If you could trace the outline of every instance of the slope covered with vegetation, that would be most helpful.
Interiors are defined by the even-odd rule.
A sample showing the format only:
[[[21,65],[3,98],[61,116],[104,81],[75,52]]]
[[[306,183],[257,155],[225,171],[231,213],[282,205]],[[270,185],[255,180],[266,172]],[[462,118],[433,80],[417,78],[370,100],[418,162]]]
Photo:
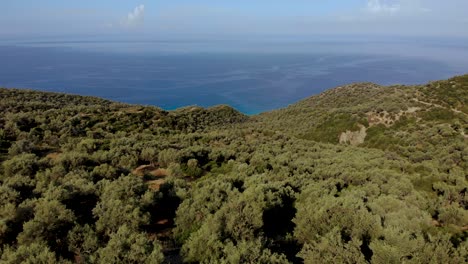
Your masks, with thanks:
[[[330,90],[285,108],[256,116],[248,117],[227,106],[209,108],[189,107],[169,112],[153,107],[129,105],[94,98],[12,89],[0,89],[0,198],[0,261],[6,263],[164,263],[403,263],[468,263],[468,107],[468,75],[419,86],[401,86],[383,87],[373,84],[354,84]]]

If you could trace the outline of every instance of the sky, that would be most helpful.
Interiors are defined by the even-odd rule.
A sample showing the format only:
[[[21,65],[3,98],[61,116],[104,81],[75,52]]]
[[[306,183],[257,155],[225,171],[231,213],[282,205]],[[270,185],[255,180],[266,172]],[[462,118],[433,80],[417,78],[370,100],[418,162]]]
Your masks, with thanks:
[[[468,17],[465,12],[468,8],[468,0],[279,0],[93,0],[0,0],[0,39],[19,37],[30,37],[65,36],[70,37],[95,36],[104,38],[114,36],[125,38],[180,38],[184,39],[199,38],[213,38],[278,36],[305,37],[320,35],[422,36],[431,37],[449,36],[454,37],[468,37]]]

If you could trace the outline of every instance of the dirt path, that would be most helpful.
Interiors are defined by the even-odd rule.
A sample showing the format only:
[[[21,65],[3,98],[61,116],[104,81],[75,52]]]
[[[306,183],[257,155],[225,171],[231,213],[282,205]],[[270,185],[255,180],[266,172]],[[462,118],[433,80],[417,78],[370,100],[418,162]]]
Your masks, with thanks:
[[[412,100],[418,103],[425,104],[423,105],[431,106],[439,108],[449,109],[455,113],[460,114],[467,116],[468,116],[468,114],[465,113],[459,110],[458,109],[445,107],[439,104],[436,104],[419,100],[418,98],[413,98]]]
[[[172,264],[184,263],[182,257],[180,254],[180,249],[181,249],[174,239],[173,232],[175,225],[174,220],[176,211],[180,202],[178,198],[170,197],[163,197],[158,207],[152,209],[158,212],[151,227],[150,233],[160,241],[165,258],[163,263]],[[146,178],[145,181],[151,191],[159,191],[161,187],[165,184],[169,175],[168,170],[154,165],[142,165],[133,170],[132,173],[137,176]]]
[[[463,116],[468,117],[468,114],[465,113],[459,110],[458,109],[445,107],[441,105],[427,102],[419,100],[418,98],[413,98],[413,101],[429,106],[446,109],[449,109],[455,113],[465,115]],[[468,134],[467,136],[463,130],[460,132],[462,136],[466,139],[468,139]]]

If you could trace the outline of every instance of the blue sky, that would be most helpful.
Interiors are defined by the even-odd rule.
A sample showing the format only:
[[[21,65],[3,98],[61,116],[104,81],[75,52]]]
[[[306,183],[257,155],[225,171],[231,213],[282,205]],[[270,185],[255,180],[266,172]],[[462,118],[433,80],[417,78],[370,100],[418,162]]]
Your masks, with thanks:
[[[16,37],[71,36],[77,37],[86,35],[131,37],[136,38],[151,37],[168,38],[172,37],[187,38],[202,36],[216,38],[232,36],[248,36],[291,35],[301,37],[327,34],[332,35],[386,35],[417,36],[445,36],[468,37],[468,17],[466,13],[468,6],[468,0],[297,0],[169,0],[163,1],[151,0],[0,0],[0,38]]]

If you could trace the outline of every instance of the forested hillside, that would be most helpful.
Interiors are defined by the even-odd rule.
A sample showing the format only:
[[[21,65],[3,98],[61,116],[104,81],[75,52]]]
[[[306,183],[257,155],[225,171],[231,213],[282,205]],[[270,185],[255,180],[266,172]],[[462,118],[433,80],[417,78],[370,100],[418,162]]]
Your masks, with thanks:
[[[467,263],[468,256],[468,75],[418,86],[382,86],[366,83],[343,86],[306,99],[286,108],[249,117],[227,106],[209,108],[189,107],[169,112],[155,107],[122,104],[96,98],[12,89],[0,89],[0,256],[1,263],[382,263]]]

